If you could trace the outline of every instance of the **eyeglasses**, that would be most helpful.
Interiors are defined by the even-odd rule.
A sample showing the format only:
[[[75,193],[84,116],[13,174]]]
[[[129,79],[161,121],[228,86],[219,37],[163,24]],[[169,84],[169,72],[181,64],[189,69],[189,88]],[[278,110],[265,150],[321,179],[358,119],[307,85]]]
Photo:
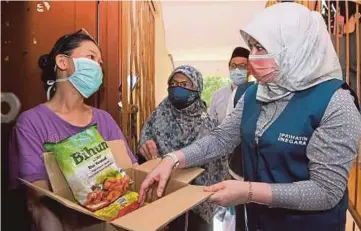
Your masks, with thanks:
[[[194,83],[185,81],[179,82],[173,80],[169,83],[169,87],[181,87],[189,89],[192,89],[193,88],[193,84]]]
[[[85,34],[89,36],[92,40],[96,41],[94,38],[86,29],[82,28],[81,29],[75,32],[74,34]]]
[[[95,40],[86,29],[82,28],[78,31],[76,32],[79,33],[83,33],[88,35],[89,36],[94,40]]]
[[[64,36],[64,38],[61,43],[60,45],[59,43],[58,50],[60,50],[64,44],[67,44],[72,36],[78,34],[84,34],[88,36],[95,42],[96,42],[96,41],[90,34],[86,29],[82,28],[81,29],[75,32]]]
[[[71,35],[79,34],[83,34],[87,35],[92,39],[95,41],[94,37],[92,37],[88,31],[86,29],[82,28],[81,29],[73,33],[66,35],[65,38],[66,39],[69,37],[71,37]]]
[[[237,68],[242,70],[246,70],[248,66],[246,66],[248,65],[243,63],[241,64],[237,64],[231,63],[230,65],[230,69],[233,70]]]
[[[72,37],[73,35],[80,34],[84,34],[88,36],[96,43],[96,41],[90,34],[86,29],[82,28],[81,29],[73,33],[65,35],[60,44],[58,46],[57,44],[55,45],[57,48],[56,50],[60,51],[64,45],[65,44],[67,44]],[[55,73],[57,67],[55,63],[54,70]],[[69,55],[65,54],[63,55],[67,55],[67,56]]]

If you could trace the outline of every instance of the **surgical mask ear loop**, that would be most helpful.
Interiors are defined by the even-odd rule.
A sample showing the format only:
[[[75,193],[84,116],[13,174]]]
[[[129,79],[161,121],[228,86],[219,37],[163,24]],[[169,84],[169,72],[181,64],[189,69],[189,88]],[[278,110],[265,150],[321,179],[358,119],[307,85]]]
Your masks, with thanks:
[[[51,98],[51,91],[53,88],[56,82],[61,82],[68,81],[68,78],[63,78],[65,79],[58,79],[54,81],[55,80],[49,80],[47,81],[47,85],[49,86],[47,90],[47,100],[49,101]],[[54,73],[56,73],[57,67],[57,66],[55,63],[54,69]],[[72,58],[71,56],[64,54],[62,54],[68,58]]]
[[[49,101],[51,98],[51,91],[53,88],[56,82],[63,82],[68,81],[68,78],[61,78],[63,79],[58,79],[54,81],[55,80],[49,80],[47,81],[47,85],[49,86],[47,90],[47,100]]]

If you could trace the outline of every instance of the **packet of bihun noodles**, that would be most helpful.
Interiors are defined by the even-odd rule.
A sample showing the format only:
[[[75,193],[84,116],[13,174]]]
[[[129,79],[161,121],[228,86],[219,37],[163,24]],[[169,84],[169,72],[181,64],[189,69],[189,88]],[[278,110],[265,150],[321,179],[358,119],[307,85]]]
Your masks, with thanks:
[[[48,152],[53,152],[58,165],[66,180],[76,200],[80,205],[93,212],[98,216],[108,220],[112,220],[132,211],[139,207],[138,200],[138,193],[134,192],[128,190],[129,185],[133,183],[125,171],[116,165],[111,151],[107,144],[98,131],[95,124],[85,130],[77,134],[67,138],[57,143],[45,143],[44,146]]]

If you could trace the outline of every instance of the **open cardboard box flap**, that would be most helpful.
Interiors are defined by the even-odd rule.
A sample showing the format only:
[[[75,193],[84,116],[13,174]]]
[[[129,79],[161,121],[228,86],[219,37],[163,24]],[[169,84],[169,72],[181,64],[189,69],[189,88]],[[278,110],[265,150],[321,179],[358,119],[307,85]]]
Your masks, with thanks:
[[[190,168],[188,169],[177,169],[173,170],[171,178],[178,181],[186,183],[189,183],[202,173],[205,170],[201,168]],[[144,171],[145,172],[149,172],[160,163],[161,159],[159,158],[156,159],[148,161],[141,165],[136,168],[138,170]]]
[[[83,213],[101,220],[105,221],[105,220],[95,215],[95,214],[88,210],[82,207],[76,203],[56,194],[50,191],[40,187],[25,180],[21,179],[19,180],[27,186],[47,196],[52,199],[57,201],[63,205],[67,207],[78,211]]]
[[[123,141],[121,140],[114,140],[116,141],[111,141],[107,142],[113,153],[116,163],[124,169],[128,169],[132,167],[132,163],[130,159],[127,155],[122,154],[127,152],[127,151]],[[202,173],[205,170],[201,168],[190,168],[188,169],[177,169],[173,171],[172,175],[172,179],[180,181],[180,182],[189,183]],[[137,169],[148,173],[155,167],[160,163],[161,160],[162,159],[158,158],[153,160],[148,161],[141,165],[136,168]]]
[[[188,210],[201,203],[207,199],[212,194],[204,192],[201,186],[188,185],[188,183],[199,175],[204,170],[197,168],[193,169],[179,170],[173,173],[165,191],[165,196],[153,202],[111,222],[110,223],[116,226],[127,230],[146,231],[157,230]],[[53,153],[44,153],[44,163],[48,173],[49,179],[53,192],[47,190],[37,186],[24,180],[20,179],[25,185],[43,194],[69,208],[96,218],[102,221],[105,221],[86,209],[77,204],[69,187],[55,160]],[[150,161],[143,165],[133,168],[130,159],[127,155],[127,150],[122,140],[109,141],[108,144],[111,149],[117,164],[129,173],[135,182],[134,189],[138,191],[141,182],[149,171],[150,171],[159,163],[160,159]]]
[[[68,185],[63,183],[66,181],[57,164],[53,153],[47,152],[43,154],[44,162],[52,189],[55,194],[60,195],[69,200],[75,201],[71,191]],[[133,165],[128,155],[123,154],[128,152],[122,140],[116,140],[106,142],[112,151],[115,160],[118,166],[124,169],[131,169]],[[172,174],[171,179],[186,183],[189,183],[202,173],[205,169],[197,168],[190,168],[188,169],[175,169]],[[161,162],[161,158],[152,160],[148,161],[141,165],[136,167],[136,169],[148,173]]]
[[[128,230],[145,231],[153,231],[158,229],[167,224],[176,218],[180,215],[197,205],[203,202],[208,198],[210,194],[204,192],[201,186],[188,185],[176,191],[169,195],[162,198],[161,200],[157,200],[146,206],[131,213],[112,222],[111,223],[117,226],[124,228]]]

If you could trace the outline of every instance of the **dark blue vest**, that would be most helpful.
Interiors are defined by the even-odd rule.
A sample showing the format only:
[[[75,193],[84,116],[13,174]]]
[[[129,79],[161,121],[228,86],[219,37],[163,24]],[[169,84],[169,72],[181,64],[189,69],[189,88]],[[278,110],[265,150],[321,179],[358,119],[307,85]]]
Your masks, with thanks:
[[[241,151],[241,145],[238,145],[233,152],[229,157],[229,166],[231,170],[239,176],[242,176],[243,178],[244,173],[243,168],[243,164],[242,155],[240,155]],[[239,100],[249,87],[253,85],[255,83],[253,82],[247,82],[243,84],[242,84],[237,87],[236,93],[234,99],[234,107],[235,107]]]
[[[255,134],[257,121],[260,113],[261,106],[261,102],[256,100],[257,85],[250,87],[245,94],[245,101],[241,124],[242,150],[244,161],[245,180],[257,182],[276,183],[290,183],[300,181],[309,180],[308,166],[309,160],[306,155],[306,147],[314,131],[318,127],[329,102],[335,91],[342,86],[343,82],[339,80],[330,80],[309,89],[295,93],[283,111],[280,115],[263,134],[260,138],[258,144],[255,141]],[[247,208],[248,226],[250,231],[254,231],[258,229],[265,231],[341,231],[345,229],[346,213],[348,202],[348,194],[347,190],[344,196],[336,207],[326,211],[310,212],[276,208],[269,208],[265,206],[254,204],[248,204]]]
[[[238,86],[236,92],[234,99],[234,107],[235,107],[239,100],[248,88],[254,84],[254,83],[252,80],[251,82],[247,82]]]

